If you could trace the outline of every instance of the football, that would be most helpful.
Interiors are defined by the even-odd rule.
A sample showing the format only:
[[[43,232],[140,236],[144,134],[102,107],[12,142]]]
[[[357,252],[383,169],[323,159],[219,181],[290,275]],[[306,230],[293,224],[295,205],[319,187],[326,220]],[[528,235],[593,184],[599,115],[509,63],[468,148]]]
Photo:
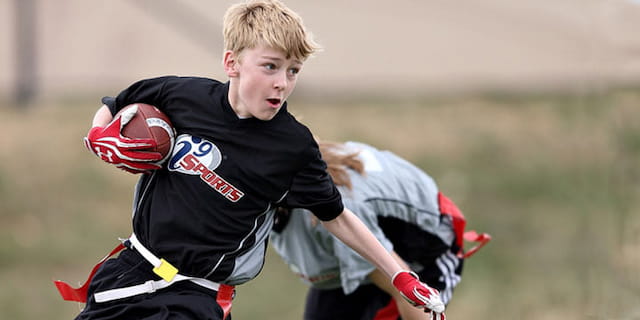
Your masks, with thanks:
[[[153,151],[161,153],[163,157],[158,163],[159,164],[167,160],[171,153],[175,139],[175,131],[169,118],[161,111],[154,106],[142,103],[136,103],[124,107],[114,116],[117,117],[122,113],[131,108],[137,108],[135,115],[131,119],[123,128],[121,132],[122,135],[129,138],[137,138],[152,139],[156,142],[157,146],[146,151]]]

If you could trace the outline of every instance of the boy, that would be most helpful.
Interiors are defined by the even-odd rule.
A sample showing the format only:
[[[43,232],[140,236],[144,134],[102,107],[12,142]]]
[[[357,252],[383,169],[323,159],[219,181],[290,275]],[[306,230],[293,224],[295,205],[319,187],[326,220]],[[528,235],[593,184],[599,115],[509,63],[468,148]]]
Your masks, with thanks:
[[[144,173],[137,184],[134,202],[133,232],[119,256],[104,263],[89,284],[86,307],[76,319],[228,319],[233,288],[257,276],[263,265],[266,245],[276,206],[307,208],[333,233],[375,264],[415,306],[441,312],[445,309],[437,291],[426,286],[411,274],[403,270],[359,220],[347,209],[343,208],[340,195],[327,173],[312,134],[287,111],[286,100],[293,90],[305,59],[316,50],[298,15],[278,1],[265,0],[234,5],[225,14],[224,25],[225,51],[222,64],[229,79],[225,84],[211,79],[191,77],[163,77],[138,81],[114,98],[103,98],[104,105],[97,111],[85,142],[88,148],[103,160],[130,172]],[[162,167],[154,163],[161,156],[140,150],[153,142],[122,137],[120,131],[127,119],[113,117],[122,107],[138,102],[154,105],[168,115],[177,132],[175,147],[169,161]],[[204,171],[225,181],[224,188],[207,183]]]
[[[456,239],[455,224],[447,213],[456,206],[440,193],[435,181],[420,169],[390,152],[379,150],[363,143],[349,142],[343,144],[319,142],[320,151],[328,166],[328,171],[342,195],[344,205],[352,209],[373,233],[407,270],[410,266],[427,283],[440,291],[443,303],[449,303],[454,288],[461,279],[463,256],[459,255],[462,249]],[[309,285],[304,315],[304,320],[320,320],[349,319],[353,320],[396,319],[400,316],[403,320],[428,319],[428,315],[411,306],[401,298],[399,292],[389,285],[384,273],[331,235],[310,212],[302,209],[278,210],[271,242],[276,251],[302,280]]]

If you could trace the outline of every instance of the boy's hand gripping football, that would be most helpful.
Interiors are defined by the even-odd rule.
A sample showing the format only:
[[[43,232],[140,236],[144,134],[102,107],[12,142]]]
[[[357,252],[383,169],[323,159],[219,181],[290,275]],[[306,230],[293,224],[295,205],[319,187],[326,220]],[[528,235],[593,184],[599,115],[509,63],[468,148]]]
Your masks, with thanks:
[[[157,152],[143,151],[141,150],[154,148],[156,143],[153,139],[136,139],[125,137],[120,133],[125,125],[135,116],[137,109],[133,108],[124,112],[119,116],[104,127],[93,127],[84,139],[85,146],[105,162],[112,164],[119,168],[132,173],[140,173],[161,168],[159,165],[152,162],[162,160],[162,155]]]
[[[392,278],[392,283],[405,299],[411,304],[417,307],[421,307],[425,309],[425,312],[429,312],[431,319],[440,320],[445,320],[445,313],[444,315],[445,306],[440,297],[439,293],[436,289],[432,288],[421,282],[415,273],[406,271],[399,271]]]

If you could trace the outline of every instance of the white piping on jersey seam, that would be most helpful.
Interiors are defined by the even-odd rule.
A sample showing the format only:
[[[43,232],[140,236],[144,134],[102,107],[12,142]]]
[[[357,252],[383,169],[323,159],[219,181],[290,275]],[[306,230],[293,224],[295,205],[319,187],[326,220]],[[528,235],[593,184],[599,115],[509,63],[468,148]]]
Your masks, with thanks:
[[[289,190],[287,190],[281,197],[280,199],[275,202],[276,204],[281,202],[286,196],[289,192]]]
[[[156,174],[156,171],[154,170],[149,178],[147,183],[146,184],[143,188],[144,189],[142,192],[138,201],[133,209],[132,216],[132,224],[136,213],[148,191],[152,181]],[[136,187],[136,194],[137,192],[138,191]]]
[[[258,222],[257,224],[258,219],[268,213],[271,208],[271,204],[269,202],[267,209],[262,213],[256,217],[254,221],[254,225],[252,229],[240,242],[238,247],[234,250],[230,252],[223,254],[215,265],[208,274],[205,275],[204,278],[208,278],[219,266],[224,259],[225,259],[228,254],[232,254],[237,252],[241,250],[243,247],[244,243],[256,230],[258,226]]]

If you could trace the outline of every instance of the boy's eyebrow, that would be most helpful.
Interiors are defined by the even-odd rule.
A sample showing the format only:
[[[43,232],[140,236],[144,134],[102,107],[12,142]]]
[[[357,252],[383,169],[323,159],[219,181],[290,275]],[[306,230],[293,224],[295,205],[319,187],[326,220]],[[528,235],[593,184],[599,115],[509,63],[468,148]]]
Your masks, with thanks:
[[[267,55],[264,55],[260,58],[272,60],[280,62],[286,59],[284,59],[280,57]],[[294,59],[293,62],[297,64],[302,64],[303,62],[297,59]]]

